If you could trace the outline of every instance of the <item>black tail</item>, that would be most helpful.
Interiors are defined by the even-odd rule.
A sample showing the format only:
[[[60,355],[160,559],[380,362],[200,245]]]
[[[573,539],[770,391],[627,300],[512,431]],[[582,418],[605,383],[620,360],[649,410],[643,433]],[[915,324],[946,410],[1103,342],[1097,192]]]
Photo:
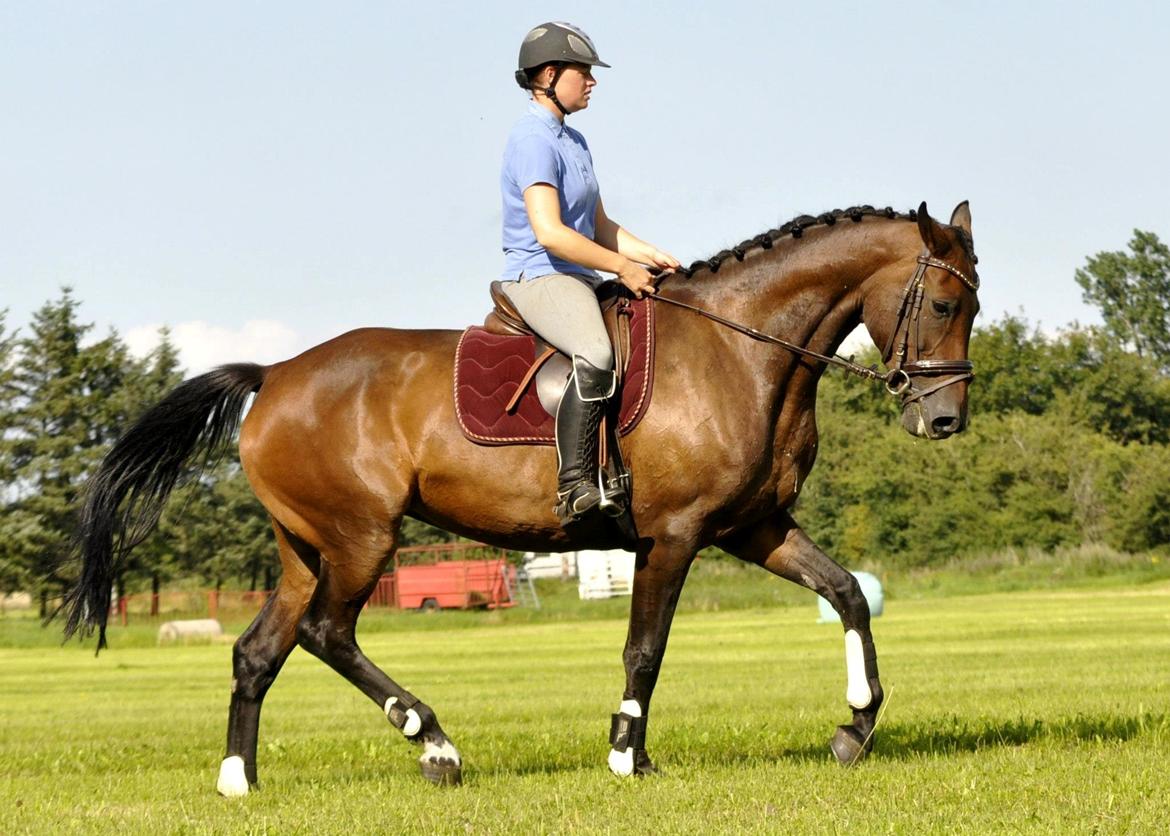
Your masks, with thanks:
[[[99,630],[98,651],[106,645],[105,633],[114,576],[123,557],[154,530],[171,491],[185,471],[187,462],[197,450],[203,451],[203,468],[214,462],[229,447],[249,394],[259,390],[267,368],[254,364],[230,364],[183,382],[138,420],[112,448],[88,483],[74,541],[74,552],[81,558],[81,573],[73,589],[66,596],[63,606],[68,615],[64,631],[67,639],[80,629],[83,636]]]

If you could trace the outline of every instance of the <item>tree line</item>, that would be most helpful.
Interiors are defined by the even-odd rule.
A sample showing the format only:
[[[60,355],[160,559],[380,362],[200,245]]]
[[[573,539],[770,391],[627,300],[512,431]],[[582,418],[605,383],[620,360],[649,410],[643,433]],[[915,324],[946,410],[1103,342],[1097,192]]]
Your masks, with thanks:
[[[1045,334],[1019,316],[1008,315],[974,330],[969,351],[978,374],[969,391],[970,429],[942,444],[911,439],[898,425],[898,403],[871,384],[829,371],[821,384],[817,415],[822,437],[818,463],[798,503],[795,516],[826,551],[852,566],[874,561],[888,568],[919,566],[1008,547],[1051,547],[1092,542],[1132,552],[1166,548],[1170,535],[1170,399],[1170,250],[1153,233],[1136,231],[1127,251],[1097,253],[1075,275],[1086,299],[1101,310],[1101,327],[1070,326],[1057,334]],[[153,353],[136,359],[115,331],[93,341],[76,297],[67,289],[36,311],[24,329],[14,329],[0,310],[0,592],[31,591],[47,606],[70,584],[75,567],[67,560],[74,516],[85,479],[121,432],[183,379],[177,352],[165,328]],[[271,588],[279,565],[266,514],[251,492],[235,456],[189,479],[176,491],[155,534],[135,550],[116,578],[119,595],[172,584]],[[418,521],[405,521],[403,544],[439,542],[449,536]],[[877,363],[873,349],[862,360]]]

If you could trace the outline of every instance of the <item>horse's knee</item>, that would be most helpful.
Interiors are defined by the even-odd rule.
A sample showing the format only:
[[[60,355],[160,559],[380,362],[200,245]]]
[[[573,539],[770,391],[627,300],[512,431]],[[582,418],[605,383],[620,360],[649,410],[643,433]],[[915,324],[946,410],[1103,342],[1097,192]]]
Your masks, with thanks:
[[[832,580],[831,585],[832,593],[843,621],[846,625],[855,626],[869,621],[869,604],[863,593],[856,577],[850,573],[843,571],[840,576]]]

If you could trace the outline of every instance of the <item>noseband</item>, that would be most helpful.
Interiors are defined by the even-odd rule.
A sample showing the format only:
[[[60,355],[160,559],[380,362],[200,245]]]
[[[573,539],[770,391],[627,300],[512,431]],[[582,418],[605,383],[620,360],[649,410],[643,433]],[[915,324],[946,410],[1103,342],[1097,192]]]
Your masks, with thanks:
[[[882,355],[883,361],[890,370],[885,379],[886,389],[893,395],[901,396],[904,405],[915,401],[955,383],[973,378],[973,363],[969,360],[917,360],[906,363],[906,355],[912,329],[915,337],[916,354],[921,352],[920,322],[925,293],[924,287],[926,267],[938,267],[951,273],[974,293],[980,288],[977,275],[970,276],[944,261],[923,253],[916,258],[918,266],[904,288],[896,322]],[[934,377],[948,375],[921,389],[912,385],[915,376]]]
[[[949,264],[924,253],[917,257],[918,266],[905,286],[896,322],[882,357],[889,370],[883,374],[875,368],[863,366],[849,359],[822,354],[725,318],[705,309],[655,293],[648,294],[650,299],[689,310],[756,340],[781,346],[794,353],[836,366],[865,379],[883,382],[889,394],[902,397],[903,405],[916,401],[949,385],[974,378],[971,360],[917,360],[908,363],[904,361],[912,327],[916,337],[916,353],[920,352],[919,325],[922,304],[924,300],[924,278],[927,267],[934,266],[950,272],[974,293],[980,288],[977,275],[970,276]],[[932,376],[950,375],[922,389],[913,388],[913,376]],[[892,365],[889,358],[900,332],[902,337]]]

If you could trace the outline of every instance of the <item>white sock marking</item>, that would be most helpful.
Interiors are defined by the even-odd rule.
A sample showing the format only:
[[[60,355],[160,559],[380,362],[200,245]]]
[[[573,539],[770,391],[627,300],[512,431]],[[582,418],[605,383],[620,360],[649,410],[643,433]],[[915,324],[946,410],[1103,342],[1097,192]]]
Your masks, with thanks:
[[[440,746],[430,741],[426,741],[424,745],[424,753],[419,760],[437,761],[440,760],[451,760],[457,765],[461,765],[461,757],[458,751],[450,741],[444,741]]]
[[[228,757],[222,761],[216,787],[219,794],[229,798],[246,796],[249,791],[249,785],[245,774],[243,757],[237,755]]]
[[[846,699],[850,706],[857,709],[865,709],[872,701],[872,696],[865,670],[863,643],[859,634],[856,630],[850,630],[845,633],[845,647],[847,670],[847,680]]]

